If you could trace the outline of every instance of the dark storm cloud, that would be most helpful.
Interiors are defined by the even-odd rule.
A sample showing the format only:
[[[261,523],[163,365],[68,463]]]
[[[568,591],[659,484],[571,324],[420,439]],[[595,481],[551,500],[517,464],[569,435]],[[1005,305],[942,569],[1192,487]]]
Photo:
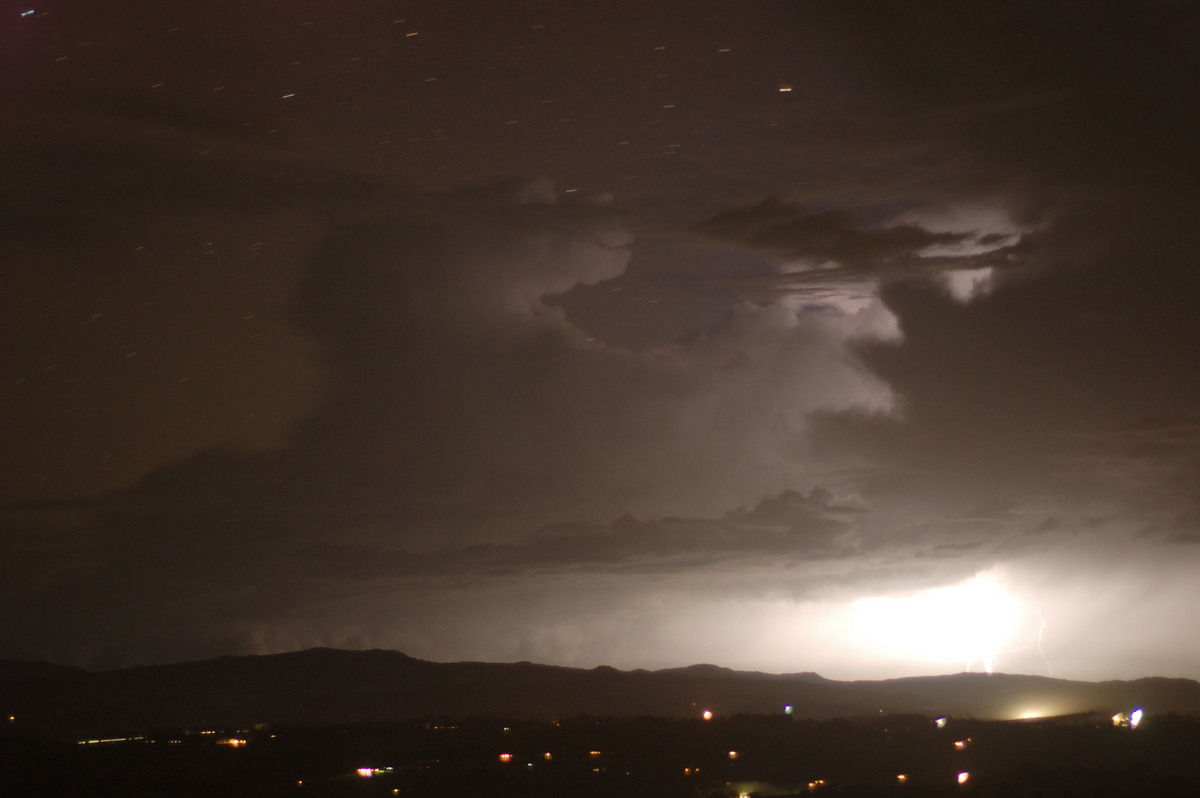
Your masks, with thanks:
[[[1075,476],[1104,485],[1108,496],[1119,499],[1125,506],[1134,508],[1141,527],[1140,534],[1148,538],[1163,538],[1176,542],[1194,541],[1196,520],[1200,511],[1200,500],[1195,491],[1196,478],[1200,471],[1200,427],[1193,418],[1183,418],[1173,422],[1157,419],[1124,424],[1114,429],[1098,430],[1084,435],[1079,450],[1064,463],[1064,469]]]
[[[880,8],[864,3],[809,3],[803,8],[844,35],[900,119],[935,119],[963,167],[963,181],[946,181],[942,195],[952,206],[990,195],[1022,231],[1020,239],[977,238],[1007,256],[992,264],[1009,285],[963,313],[924,294],[918,285],[893,283],[883,298],[899,319],[907,343],[867,358],[904,398],[905,422],[902,433],[833,420],[843,452],[864,442],[873,463],[895,462],[896,447],[919,445],[900,461],[930,468],[965,496],[985,497],[989,490],[1029,510],[1058,503],[1076,519],[1102,517],[1129,538],[1150,521],[1164,529],[1192,513],[1197,461],[1186,431],[1194,417],[1195,374],[1185,342],[1197,339],[1195,317],[1172,298],[1196,293],[1194,216],[1197,196],[1188,183],[1195,170],[1197,115],[1180,111],[1200,75],[1200,61],[1189,41],[1198,13],[1189,3],[1007,3],[970,6],[932,0],[907,7]],[[931,501],[937,488],[921,487]]]
[[[589,339],[549,297],[620,277],[628,263],[630,238],[612,207],[586,199],[566,202],[545,181],[532,181],[440,194],[399,193],[386,207],[364,207],[314,250],[289,315],[318,343],[329,372],[325,400],[277,450],[255,453],[215,449],[158,470],[82,509],[75,535],[93,539],[89,557],[67,576],[39,566],[36,550],[23,560],[39,576],[15,590],[10,607],[49,595],[67,606],[85,594],[105,597],[77,615],[76,634],[101,615],[137,619],[136,626],[160,631],[135,634],[146,653],[178,644],[181,636],[164,631],[175,616],[226,641],[238,612],[274,623],[291,612],[335,613],[347,603],[429,598],[443,589],[575,573],[658,574],[678,579],[694,572],[845,559],[853,552],[837,541],[845,523],[819,494],[758,498],[803,481],[803,453],[809,416],[819,412],[889,412],[889,390],[855,359],[849,340],[891,334],[886,311],[865,309],[806,314],[778,302],[750,303],[730,294],[727,323],[688,344],[640,352]],[[718,513],[742,501],[754,508],[713,520],[672,518],[671,507]],[[85,635],[88,658],[115,656],[94,635]],[[510,542],[547,521],[583,525],[550,527],[525,542]],[[631,510],[650,519],[595,525]],[[16,616],[17,640],[38,635]]]
[[[24,267],[7,273],[23,324],[17,365],[29,430],[15,456],[14,495],[69,496],[105,489],[93,502],[8,504],[0,541],[0,627],[15,655],[110,665],[324,645],[396,647],[421,656],[677,665],[700,659],[753,667],[820,668],[811,639],[842,640],[855,599],[910,596],[996,570],[1043,604],[1051,628],[1069,628],[1076,674],[1100,652],[1134,676],[1145,672],[1120,640],[1136,638],[1189,654],[1157,621],[1195,598],[1195,367],[1195,117],[1179,111],[1197,77],[1187,4],[738,3],[696,8],[671,2],[522,11],[486,21],[442,4],[416,4],[400,25],[384,6],[258,8],[146,6],[141,14],[41,17],[18,44],[38,67],[22,85],[4,141],[12,175],[0,192],[3,245]],[[24,466],[53,436],[93,479],[53,481],[67,470]],[[481,182],[476,177],[544,171],[563,179]],[[142,456],[114,477],[94,474],[134,450]],[[273,321],[273,347],[254,328]],[[90,68],[108,63],[101,91]],[[586,186],[614,189],[619,206]]]
[[[457,578],[528,577],[551,571],[603,571],[668,575],[713,566],[731,570],[743,565],[833,559],[847,556],[853,552],[837,542],[847,525],[827,516],[825,499],[818,489],[808,498],[792,491],[762,500],[754,508],[731,511],[721,519],[664,518],[641,521],[627,515],[608,525],[562,523],[545,526],[518,542],[480,544],[419,554],[321,544],[299,551],[314,574],[326,571],[354,579],[406,578],[447,576]]]
[[[802,205],[779,196],[773,196],[750,208],[723,212],[701,223],[699,230],[710,234],[774,250],[783,256],[815,260],[819,263],[830,260],[843,264],[855,272],[870,276],[899,262],[899,268],[918,257],[921,250],[937,245],[958,244],[969,238],[969,233],[935,233],[910,225],[871,230],[865,229],[855,214],[842,209],[809,214]]]
[[[578,329],[549,297],[623,274],[630,240],[612,209],[589,201],[559,202],[547,184],[534,182],[445,195],[404,195],[335,231],[311,258],[308,275],[289,313],[319,343],[332,373],[324,404],[279,453],[257,456],[213,452],[150,475],[114,506],[268,507],[267,496],[323,514],[357,513],[374,527],[408,514],[447,513],[469,520],[475,506],[490,514],[506,506],[519,513],[572,513],[579,519],[647,510],[654,515],[709,493],[704,505],[713,511],[760,496],[763,477],[784,488],[775,472],[789,458],[787,447],[802,446],[807,415],[856,408],[886,413],[888,390],[856,362],[846,343],[850,337],[888,333],[887,321],[862,313],[804,318],[776,303],[750,304],[730,295],[728,323],[688,345],[642,352],[610,347]]]
[[[239,651],[271,651],[281,646],[316,645],[403,646],[433,633],[445,642],[459,632],[492,622],[522,630],[514,640],[554,625],[541,611],[505,621],[503,608],[577,591],[611,605],[613,630],[679,594],[702,593],[707,601],[811,601],[874,591],[916,590],[966,576],[993,563],[1002,540],[1022,537],[1021,523],[1004,532],[960,529],[957,549],[937,541],[945,535],[929,528],[882,535],[862,523],[871,513],[838,503],[829,492],[819,488],[806,497],[790,491],[716,518],[619,519],[610,525],[556,524],[509,543],[485,543],[407,551],[361,538],[362,515],[337,514],[323,519],[325,541],[295,548],[297,521],[314,524],[312,514],[271,521],[245,502],[218,508],[174,504],[168,510],[83,506],[27,508],[35,523],[20,523],[11,507],[6,562],[26,579],[5,582],[6,625],[14,648],[105,665],[159,659],[172,650],[198,657],[216,645]],[[65,618],[52,636],[30,625],[25,612],[34,605]],[[474,622],[444,608],[458,605],[471,608]],[[63,544],[75,555],[73,564],[55,554]],[[59,531],[49,535],[50,509],[58,516]],[[543,658],[550,653],[545,641],[530,651]],[[580,629],[595,623],[594,606],[585,616]],[[101,513],[100,523],[88,522],[88,511]],[[112,578],[119,562],[121,579]]]
[[[777,490],[792,483],[779,475],[803,446],[807,418],[817,411],[889,411],[888,389],[859,364],[848,341],[893,334],[887,311],[859,298],[852,314],[832,305],[828,314],[800,315],[779,301],[748,302],[726,293],[727,314],[718,326],[686,343],[641,350],[610,346],[579,328],[552,297],[623,276],[631,241],[611,207],[593,202],[561,200],[546,183],[533,182],[439,195],[413,196],[335,231],[313,257],[290,315],[323,346],[333,374],[325,407],[295,434],[286,460],[297,473],[283,482],[329,493],[330,505],[424,508],[541,513],[543,519],[613,517],[627,511],[657,515],[685,505],[715,511],[762,496],[764,480]],[[622,299],[612,292],[607,314],[620,313]]]
[[[946,278],[956,272],[987,270],[989,282],[993,275],[1020,266],[1030,246],[1017,232],[1000,233],[981,231],[936,232],[912,223],[868,228],[855,213],[841,209],[810,213],[802,204],[775,194],[751,207],[726,211],[704,221],[697,227],[702,233],[768,251],[801,265],[765,279],[745,281],[748,288],[755,283],[777,291],[820,292],[836,285],[871,280],[891,281]]]
[[[76,113],[64,116],[64,129],[49,140],[37,130],[8,136],[0,152],[10,164],[4,186],[0,190],[0,215],[9,234],[3,244],[24,257],[44,257],[61,249],[78,252],[101,245],[126,245],[163,236],[154,228],[180,218],[227,218],[239,214],[254,215],[300,209],[330,213],[334,202],[383,201],[385,189],[376,178],[326,169],[312,159],[271,146],[258,135],[250,142],[236,140],[242,125],[202,115],[193,125],[175,125],[158,118],[138,120],[111,110]],[[67,262],[95,264],[98,258],[71,258]],[[229,134],[225,140],[202,123]],[[101,138],[92,134],[98,127],[106,132]]]
[[[1198,13],[1192,4],[1170,0],[1097,4],[1020,2],[967,7],[944,0],[931,0],[903,8],[881,8],[865,2],[813,2],[805,7],[862,46],[857,52],[873,71],[873,76],[910,102],[937,107],[1042,98],[1035,106],[967,128],[1015,166],[1031,164],[1046,172],[1088,181],[1137,178],[1176,180],[1174,175],[1154,175],[1143,170],[1149,162],[1192,157],[1182,145],[1196,119],[1173,115],[1179,124],[1161,124],[1161,114],[1177,108],[1196,73],[1198,56],[1188,41]],[[1102,160],[1108,168],[1093,169]]]
[[[869,591],[916,590],[967,576],[1005,556],[1054,547],[1026,530],[1043,518],[983,516],[963,501],[909,508],[884,494],[846,485],[850,503],[786,493],[758,502],[790,485],[810,483],[812,417],[847,412],[889,414],[895,397],[857,355],[853,342],[895,340],[896,320],[877,294],[892,259],[908,272],[924,267],[921,250],[982,241],[988,232],[937,233],[915,224],[870,230],[843,212],[813,216],[779,201],[721,217],[720,235],[788,257],[837,258],[850,266],[800,306],[789,304],[794,290],[745,300],[745,291],[729,292],[724,322],[689,342],[643,351],[593,341],[551,297],[618,279],[627,269],[630,239],[614,209],[602,203],[564,200],[543,180],[446,193],[397,192],[387,204],[346,209],[310,257],[288,315],[318,342],[330,376],[324,402],[276,451],[255,454],[216,449],[156,472],[97,503],[72,535],[95,539],[91,553],[66,572],[45,570],[34,551],[22,560],[40,577],[15,589],[14,608],[53,592],[64,607],[100,595],[61,636],[77,636],[69,658],[113,663],[124,656],[88,630],[103,617],[122,617],[132,656],[155,658],[170,650],[270,650],[283,644],[403,644],[404,634],[449,639],[429,628],[460,621],[436,612],[425,625],[415,620],[426,604],[446,595],[474,607],[471,591],[524,605],[522,590],[561,591],[569,578],[661,578],[663,591],[707,581],[713,596],[802,600]],[[10,619],[32,651],[40,635],[17,615]],[[657,591],[641,585],[626,600],[665,601]],[[632,509],[649,520],[598,523]],[[673,518],[671,508],[686,506],[712,514]],[[527,634],[553,623],[533,613]],[[566,644],[557,633],[530,651]],[[719,515],[742,501],[754,509]],[[530,528],[564,520],[522,540]]]

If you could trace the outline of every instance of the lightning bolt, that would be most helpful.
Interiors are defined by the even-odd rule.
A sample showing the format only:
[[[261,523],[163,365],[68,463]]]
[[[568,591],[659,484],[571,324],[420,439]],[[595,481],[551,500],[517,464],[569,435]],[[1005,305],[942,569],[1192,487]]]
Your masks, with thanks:
[[[1047,623],[1039,608],[1035,606],[1035,613],[1039,621],[1039,626],[1035,634],[1037,649],[1046,667],[1048,677],[1054,677],[1053,667],[1043,647],[1043,641],[1044,633],[1047,627]]]
[[[1005,650],[999,654],[1014,654],[1032,648],[1036,649],[1046,669],[1046,674],[1049,678],[1054,676],[1053,667],[1046,653],[1043,645],[1044,637],[1048,624],[1039,607],[1034,606],[1033,611],[1038,623],[1036,628],[1025,642],[1017,647]],[[995,655],[989,655],[981,661],[987,673],[992,673],[999,657]]]

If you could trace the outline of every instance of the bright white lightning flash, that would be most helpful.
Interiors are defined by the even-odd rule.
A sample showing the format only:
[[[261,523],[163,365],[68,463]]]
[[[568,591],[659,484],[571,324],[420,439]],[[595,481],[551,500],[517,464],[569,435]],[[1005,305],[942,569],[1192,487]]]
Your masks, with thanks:
[[[1000,656],[1037,645],[1045,660],[1041,644],[1045,621],[1037,610],[1010,590],[998,570],[994,569],[976,575],[958,584],[898,597],[875,597],[858,600],[853,607],[855,636],[881,657],[930,663],[966,661],[967,670],[980,669],[989,673],[995,672]],[[1030,635],[1031,619],[1036,617],[1038,624]]]

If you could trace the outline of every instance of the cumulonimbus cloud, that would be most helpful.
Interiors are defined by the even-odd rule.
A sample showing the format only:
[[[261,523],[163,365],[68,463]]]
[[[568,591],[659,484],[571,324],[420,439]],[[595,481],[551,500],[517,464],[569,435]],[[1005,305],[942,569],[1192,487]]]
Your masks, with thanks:
[[[143,595],[170,591],[172,600],[155,608],[157,634],[169,637],[167,617],[184,614],[222,646],[280,622],[292,631],[278,638],[339,643],[330,626],[356,605],[375,620],[395,601],[413,609],[461,586],[486,584],[506,595],[525,579],[548,587],[573,576],[620,582],[656,575],[680,585],[707,579],[728,594],[751,573],[771,575],[761,583],[794,599],[822,586],[954,570],[953,561],[985,562],[981,549],[912,566],[915,540],[866,540],[850,509],[787,491],[807,485],[824,464],[809,440],[814,417],[832,413],[894,415],[899,399],[857,353],[861,342],[900,340],[899,324],[878,290],[889,261],[924,268],[919,249],[964,238],[911,225],[898,232],[864,233],[845,214],[788,228],[823,240],[805,249],[806,257],[840,257],[847,265],[820,290],[724,291],[728,312],[720,323],[690,340],[642,348],[612,345],[584,331],[553,298],[584,286],[601,286],[624,275],[635,243],[614,208],[603,202],[565,200],[543,182],[407,197],[336,228],[309,259],[289,317],[321,347],[329,376],[326,400],[277,450],[260,453],[209,452],[148,476],[137,486],[97,502],[91,510],[105,542],[71,579],[84,591],[124,572],[124,587],[104,599],[123,618]],[[282,618],[292,611],[310,618],[310,634]],[[415,614],[397,626],[420,633]],[[47,574],[46,589],[63,590],[62,580]],[[241,610],[258,622],[234,623]],[[719,230],[736,239],[731,221]],[[849,564],[867,552],[864,567]],[[369,639],[395,639],[377,630]]]

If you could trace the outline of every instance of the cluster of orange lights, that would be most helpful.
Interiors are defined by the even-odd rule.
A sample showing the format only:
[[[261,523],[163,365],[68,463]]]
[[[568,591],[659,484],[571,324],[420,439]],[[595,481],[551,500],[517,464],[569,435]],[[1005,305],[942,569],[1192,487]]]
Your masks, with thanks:
[[[506,752],[498,755],[498,760],[502,763],[509,763],[513,761],[514,755],[511,753]],[[542,758],[546,761],[553,761],[553,754],[548,751],[542,754]],[[589,754],[592,758],[596,758],[601,755],[601,751],[590,751]]]
[[[815,779],[807,783],[807,792],[815,792],[829,785],[825,779]],[[953,742],[954,750],[963,751],[973,742],[973,738],[967,737]],[[954,777],[957,784],[964,785],[970,781],[970,772],[961,770]],[[701,773],[700,767],[684,767],[681,772],[685,777]],[[895,776],[896,784],[908,784],[911,777],[906,773],[900,773]],[[511,763],[514,759],[514,754],[506,752],[498,755],[500,763]],[[701,711],[701,718],[706,721],[711,721],[715,715],[709,708]],[[736,750],[727,750],[727,756],[730,761],[739,760],[740,752]],[[378,769],[363,768],[359,770],[360,775],[372,775],[382,772]],[[933,721],[938,728],[944,728],[948,723],[948,718],[940,717]],[[603,755],[600,750],[588,750],[588,758],[597,759]],[[552,753],[548,751],[542,754],[543,760],[550,761],[554,758]],[[245,740],[223,741],[233,745],[245,744]],[[1127,716],[1114,718],[1114,724],[1123,721]],[[1138,721],[1142,713],[1138,712]]]
[[[1139,709],[1127,714],[1119,713],[1113,717],[1114,725],[1136,727],[1141,719],[1143,710]],[[392,768],[362,767],[357,769],[357,775],[364,777],[371,777],[391,772]],[[239,737],[218,738],[215,743],[236,748],[248,745],[248,739]],[[815,792],[827,786],[826,779],[817,779],[807,783],[808,792]],[[973,742],[973,738],[967,737],[953,742],[954,750],[963,751]],[[960,771],[955,776],[956,784],[965,785],[971,780],[970,771]],[[511,763],[514,759],[514,754],[507,752],[498,754],[499,763]],[[683,767],[682,774],[688,776],[699,774],[701,769],[697,767]],[[911,777],[905,773],[900,773],[895,776],[897,784],[907,784]],[[736,750],[727,750],[727,756],[730,761],[738,760],[741,754]],[[713,711],[706,709],[700,714],[705,722],[713,719]],[[599,759],[602,755],[601,750],[590,750],[586,753],[592,759]],[[939,717],[934,722],[939,729],[947,726],[947,718]],[[83,744],[118,741],[115,739],[78,741]],[[553,761],[553,754],[547,750],[541,757],[546,761]],[[297,780],[297,786],[303,786],[303,780]],[[200,734],[216,734],[212,731],[205,731]],[[142,738],[119,738],[123,741]],[[8,716],[9,723],[16,719]],[[398,794],[399,790],[393,790],[393,794]]]

